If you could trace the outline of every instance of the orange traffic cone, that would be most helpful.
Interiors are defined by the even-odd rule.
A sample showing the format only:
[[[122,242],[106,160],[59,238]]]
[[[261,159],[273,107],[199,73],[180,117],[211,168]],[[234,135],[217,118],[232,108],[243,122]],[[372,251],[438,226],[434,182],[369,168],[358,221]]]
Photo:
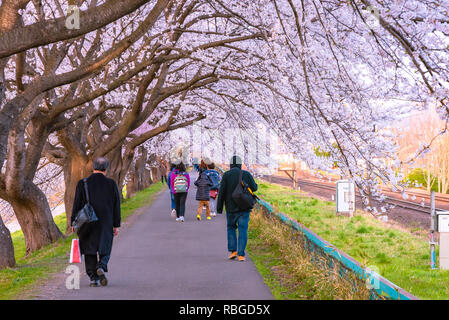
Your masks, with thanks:
[[[79,244],[79,240],[77,239],[72,239],[72,243],[70,255],[70,263],[81,263],[81,256]]]

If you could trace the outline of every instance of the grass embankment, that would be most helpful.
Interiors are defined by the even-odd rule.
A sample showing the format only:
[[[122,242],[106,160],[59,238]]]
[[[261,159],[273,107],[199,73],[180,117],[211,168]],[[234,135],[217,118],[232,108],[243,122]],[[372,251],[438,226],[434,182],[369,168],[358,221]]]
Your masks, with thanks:
[[[261,182],[259,186],[259,194],[274,207],[298,221],[335,246],[348,254],[365,266],[369,267],[405,290],[422,299],[449,299],[449,271],[430,270],[430,250],[426,231],[411,230],[412,232],[388,225],[374,218],[368,213],[357,211],[354,217],[336,216],[334,203],[304,196],[298,191],[272,184]]]
[[[338,270],[324,270],[311,262],[309,254],[299,245],[291,245],[295,240],[291,238],[293,234],[291,229],[274,218],[266,218],[260,211],[253,211],[250,221],[250,226],[248,234],[249,239],[247,248],[255,265],[269,287],[275,299],[284,300],[348,300],[369,299],[369,292],[363,283],[358,282],[358,290],[354,288],[355,279],[343,279],[338,276]]]
[[[25,257],[26,248],[23,234],[20,230],[13,233],[12,236],[15,252],[17,267],[0,270],[0,300],[13,299],[17,299],[37,285],[46,280],[53,273],[62,271],[68,264],[72,239],[77,235],[69,236],[45,247]],[[123,201],[121,208],[122,222],[135,213],[137,209],[151,204],[154,200],[157,193],[165,188],[166,184],[157,183],[144,190],[139,192],[131,198]],[[54,219],[60,230],[65,230],[66,222],[65,214],[61,214]]]

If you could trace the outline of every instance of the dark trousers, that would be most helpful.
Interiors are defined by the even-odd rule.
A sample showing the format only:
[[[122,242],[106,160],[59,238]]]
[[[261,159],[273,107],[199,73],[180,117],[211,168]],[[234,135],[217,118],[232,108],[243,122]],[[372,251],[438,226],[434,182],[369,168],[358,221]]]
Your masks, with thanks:
[[[164,179],[166,184],[167,182],[167,176],[166,175],[162,175],[161,177],[161,181],[163,185],[164,183]]]
[[[178,193],[174,194],[174,196],[176,208],[177,217],[184,216],[185,210],[185,205],[187,196],[187,192],[182,192],[184,193]]]
[[[94,280],[99,278],[96,272],[98,268],[102,268],[106,273],[107,271],[107,265],[110,258],[110,256],[108,255],[88,255],[84,254],[86,272],[90,279]]]

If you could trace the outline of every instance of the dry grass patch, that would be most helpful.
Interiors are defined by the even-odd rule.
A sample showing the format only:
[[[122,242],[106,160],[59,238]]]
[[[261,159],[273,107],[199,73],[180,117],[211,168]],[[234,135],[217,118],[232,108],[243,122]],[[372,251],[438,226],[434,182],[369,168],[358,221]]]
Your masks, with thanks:
[[[369,291],[363,284],[353,279],[345,279],[340,276],[337,270],[332,270],[322,267],[311,261],[309,253],[301,247],[297,232],[282,223],[275,217],[265,216],[259,211],[254,210],[251,216],[249,233],[248,250],[259,271],[270,288],[275,298],[285,300],[289,299],[302,300],[352,300],[369,299]]]

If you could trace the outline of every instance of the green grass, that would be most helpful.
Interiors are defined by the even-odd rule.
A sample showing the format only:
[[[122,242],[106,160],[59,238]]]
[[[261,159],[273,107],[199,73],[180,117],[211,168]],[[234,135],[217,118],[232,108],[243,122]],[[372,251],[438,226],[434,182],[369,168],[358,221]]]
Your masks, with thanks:
[[[430,252],[426,230],[413,229],[413,233],[409,230],[390,227],[382,222],[375,219],[369,214],[357,210],[353,219],[345,216],[336,216],[334,203],[306,197],[291,189],[272,184],[260,182],[258,194],[280,211],[287,214],[351,256],[365,266],[369,267],[405,290],[422,299],[449,299],[449,270],[430,270],[429,252]]]
[[[72,239],[75,235],[61,239],[55,243],[49,245],[25,257],[26,248],[23,234],[20,230],[11,234],[15,251],[16,267],[0,270],[0,300],[15,299],[21,298],[38,285],[50,277],[52,273],[61,272],[68,264],[69,256]],[[122,221],[124,221],[130,216],[135,213],[137,209],[150,205],[158,192],[164,189],[165,185],[161,183],[157,183],[144,190],[137,193],[132,198],[124,200],[121,206]],[[65,214],[61,214],[54,219],[60,230],[65,230],[66,222]]]

